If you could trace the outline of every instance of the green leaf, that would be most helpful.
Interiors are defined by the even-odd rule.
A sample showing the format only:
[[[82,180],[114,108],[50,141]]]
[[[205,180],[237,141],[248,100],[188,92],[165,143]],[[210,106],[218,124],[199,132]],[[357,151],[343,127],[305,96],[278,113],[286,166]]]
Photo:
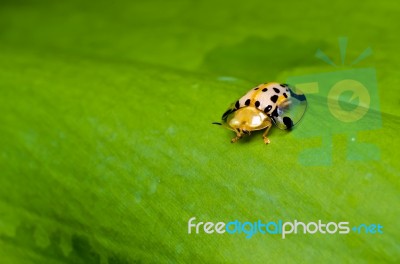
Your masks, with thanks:
[[[238,5],[227,3],[174,1],[170,3],[135,1],[103,2],[35,3],[30,1],[6,2],[0,4],[0,169],[0,263],[210,263],[349,262],[398,262],[400,233],[396,226],[400,215],[398,146],[400,141],[397,135],[400,128],[396,65],[400,62],[396,25],[387,14],[398,11],[398,5],[389,6],[370,1],[323,8],[316,3],[249,3]],[[357,58],[364,48],[372,46],[376,57],[360,62],[355,68],[375,67],[377,78],[377,108],[371,108],[365,118],[355,124],[332,123],[327,108],[327,95],[308,93],[309,107],[304,118],[292,133],[272,128],[269,137],[272,143],[266,146],[259,131],[233,145],[229,142],[235,133],[211,124],[219,119],[229,105],[255,85],[268,81],[285,81],[293,77],[342,71],[313,59],[314,51],[321,48],[338,64],[337,34],[346,34],[349,39],[347,58]],[[188,234],[188,220],[194,216],[197,222],[258,221],[349,222],[351,227],[361,224],[381,224],[384,234],[292,234],[283,239],[281,235],[256,234],[248,240],[245,234]],[[353,110],[346,103],[359,104],[344,93],[340,105],[347,111]],[[359,11],[342,21],[336,14],[353,14],[355,9]],[[359,30],[367,21],[370,29]]]

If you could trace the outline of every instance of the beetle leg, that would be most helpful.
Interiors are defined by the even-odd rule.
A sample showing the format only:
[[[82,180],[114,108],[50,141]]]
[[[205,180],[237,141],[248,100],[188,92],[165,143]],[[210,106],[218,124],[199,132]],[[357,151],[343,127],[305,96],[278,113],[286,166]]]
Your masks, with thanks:
[[[263,139],[265,144],[269,144],[270,142],[270,141],[267,137],[267,135],[271,127],[272,126],[268,126],[262,136],[263,136]]]
[[[242,130],[244,134],[249,135],[250,135],[250,131],[246,130]]]
[[[237,136],[231,139],[231,143],[235,143],[242,137]]]
[[[238,128],[238,131],[236,133],[236,137],[232,138],[231,143],[234,143],[238,141],[243,135],[243,134]]]

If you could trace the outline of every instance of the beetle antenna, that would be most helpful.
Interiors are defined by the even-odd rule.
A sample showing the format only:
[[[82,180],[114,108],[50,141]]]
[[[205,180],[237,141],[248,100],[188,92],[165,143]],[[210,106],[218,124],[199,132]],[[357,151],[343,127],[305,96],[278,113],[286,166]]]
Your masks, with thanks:
[[[217,122],[213,122],[212,124],[219,125],[223,125],[221,123]]]

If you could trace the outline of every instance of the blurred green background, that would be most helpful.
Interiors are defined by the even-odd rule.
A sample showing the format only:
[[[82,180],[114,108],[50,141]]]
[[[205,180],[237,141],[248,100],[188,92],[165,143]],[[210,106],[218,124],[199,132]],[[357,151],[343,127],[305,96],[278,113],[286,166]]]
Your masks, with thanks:
[[[398,221],[400,217],[399,149],[400,109],[398,66],[400,62],[399,16],[400,6],[396,1],[336,1],[332,3],[317,1],[100,1],[49,1],[15,0],[0,3],[0,263],[214,263],[361,262],[400,262],[400,253]],[[314,57],[317,48],[323,50],[337,65],[341,64],[337,40],[341,35],[348,38],[346,66],[369,46],[374,54],[353,67],[376,69],[379,109],[369,109],[380,122],[379,127],[358,130],[357,141],[374,144],[378,152],[374,159],[347,160],[349,138],[345,131],[332,133],[329,143],[331,162],[323,166],[308,166],[298,160],[300,153],[319,146],[333,126],[321,114],[324,96],[309,94],[310,109],[294,134],[274,129],[270,132],[271,145],[264,146],[260,132],[235,144],[228,143],[234,133],[210,124],[218,120],[228,105],[257,84],[269,81],[285,82],[290,77],[338,70]],[[187,221],[194,216],[199,221],[278,221],[347,221],[353,224],[382,224],[384,234],[313,235],[297,234],[282,240],[280,236],[257,235],[247,240],[244,235],[187,235]],[[361,127],[368,127],[371,116]]]

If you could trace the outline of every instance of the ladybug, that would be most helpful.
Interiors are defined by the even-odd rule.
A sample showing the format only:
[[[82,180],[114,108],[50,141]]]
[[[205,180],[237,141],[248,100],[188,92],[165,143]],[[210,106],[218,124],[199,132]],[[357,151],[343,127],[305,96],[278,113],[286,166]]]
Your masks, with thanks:
[[[214,122],[213,124],[222,125],[235,132],[236,136],[231,141],[232,143],[236,142],[245,135],[249,135],[253,131],[265,129],[263,136],[264,143],[269,145],[270,141],[267,136],[273,122],[279,128],[283,130],[291,130],[300,120],[303,116],[307,107],[307,101],[305,95],[299,91],[294,92],[292,87],[287,84],[282,84],[273,82],[258,85],[257,87],[253,88],[238,100],[232,104],[222,116],[222,123]]]

